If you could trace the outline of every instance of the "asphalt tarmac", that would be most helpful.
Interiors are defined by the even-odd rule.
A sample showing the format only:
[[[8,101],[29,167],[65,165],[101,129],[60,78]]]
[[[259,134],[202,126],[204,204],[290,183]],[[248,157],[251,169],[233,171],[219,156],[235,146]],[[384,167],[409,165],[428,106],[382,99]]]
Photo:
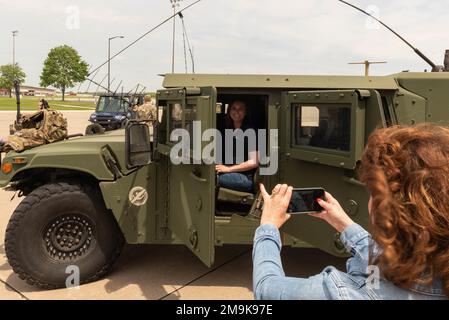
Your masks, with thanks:
[[[112,299],[197,299],[231,300],[235,299],[248,300],[253,299],[252,286],[252,271],[251,246],[225,246],[216,248],[216,263],[213,269],[206,268],[185,246],[139,245],[127,245],[109,274],[99,281],[75,288],[45,291],[28,285],[15,274],[8,263],[4,249],[4,235],[10,216],[22,199],[16,197],[12,200],[14,193],[0,190],[0,300],[11,299]],[[286,275],[296,277],[309,277],[321,272],[327,265],[333,265],[341,270],[345,269],[345,259],[337,258],[315,249],[303,249],[283,248],[282,258]],[[69,134],[82,133],[88,124],[89,111],[64,111],[69,124]],[[0,111],[0,136],[6,136],[9,132],[9,126],[15,118],[15,112]]]

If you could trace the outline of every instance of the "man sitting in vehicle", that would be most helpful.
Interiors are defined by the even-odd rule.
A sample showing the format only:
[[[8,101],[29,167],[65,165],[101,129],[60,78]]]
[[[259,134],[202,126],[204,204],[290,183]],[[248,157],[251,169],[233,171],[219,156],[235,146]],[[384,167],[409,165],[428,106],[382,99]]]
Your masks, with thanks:
[[[238,141],[240,137],[237,135],[233,137],[233,163],[229,165],[220,164],[216,165],[215,169],[218,176],[218,186],[238,191],[253,193],[253,179],[259,164],[257,146],[257,142],[252,144],[248,142],[248,139],[243,138],[243,141]],[[235,130],[240,129],[244,132],[249,129],[255,130],[249,122],[247,115],[247,111],[246,104],[241,101],[234,101],[230,106],[226,116],[226,129],[230,129]],[[236,144],[244,144],[244,162],[239,162],[238,155],[236,155]],[[226,143],[222,144],[225,148]]]

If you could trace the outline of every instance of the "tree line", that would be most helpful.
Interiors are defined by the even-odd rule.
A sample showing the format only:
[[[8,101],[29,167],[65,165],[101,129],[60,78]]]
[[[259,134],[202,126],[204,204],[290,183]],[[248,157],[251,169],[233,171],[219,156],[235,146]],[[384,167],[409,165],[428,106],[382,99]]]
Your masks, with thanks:
[[[44,63],[40,78],[40,86],[45,87],[52,86],[62,91],[62,99],[64,102],[66,88],[72,87],[77,83],[84,81],[88,74],[88,65],[73,47],[67,45],[63,45],[51,49]],[[21,85],[25,82],[26,75],[18,63],[8,64],[0,66],[0,87],[9,90],[9,96],[12,97],[12,90],[16,81]]]

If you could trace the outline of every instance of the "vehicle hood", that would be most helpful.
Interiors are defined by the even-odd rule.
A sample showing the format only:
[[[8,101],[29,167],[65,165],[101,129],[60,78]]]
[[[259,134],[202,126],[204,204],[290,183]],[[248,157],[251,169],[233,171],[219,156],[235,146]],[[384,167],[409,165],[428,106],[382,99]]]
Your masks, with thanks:
[[[16,174],[22,171],[33,168],[62,168],[81,171],[89,174],[95,177],[99,180],[112,180],[114,176],[105,163],[103,156],[104,151],[109,149],[109,153],[116,158],[123,173],[126,174],[129,172],[126,168],[125,159],[125,129],[108,132],[101,134],[78,137],[33,148],[19,153],[11,151],[2,159],[2,163],[7,161],[12,163],[12,158],[17,157],[25,158],[25,164],[13,164],[14,169],[10,174],[6,175],[0,172],[0,187],[5,186],[12,178]]]

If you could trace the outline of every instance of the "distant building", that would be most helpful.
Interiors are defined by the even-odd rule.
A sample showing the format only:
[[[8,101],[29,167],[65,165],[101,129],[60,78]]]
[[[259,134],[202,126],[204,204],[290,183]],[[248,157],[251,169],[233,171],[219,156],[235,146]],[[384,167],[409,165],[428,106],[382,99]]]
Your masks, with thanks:
[[[25,86],[20,86],[20,92],[22,95],[29,96],[52,96],[56,95],[57,91],[54,89],[45,88],[23,85]],[[15,91],[13,87],[12,92],[15,95]]]

